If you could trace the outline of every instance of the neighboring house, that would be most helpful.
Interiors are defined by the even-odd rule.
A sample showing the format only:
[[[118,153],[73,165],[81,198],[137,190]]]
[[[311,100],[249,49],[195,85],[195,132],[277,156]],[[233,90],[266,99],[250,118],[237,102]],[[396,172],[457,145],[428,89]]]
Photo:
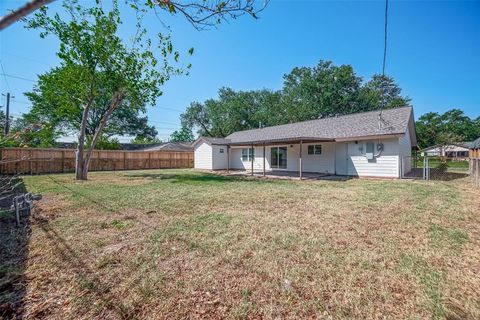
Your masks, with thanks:
[[[366,177],[381,177],[398,178],[411,170],[411,149],[417,145],[413,108],[409,106],[381,111],[368,112],[313,120],[236,132],[224,138],[215,138],[201,137],[194,142],[194,168],[199,169],[218,170],[235,169],[265,172],[273,170],[298,171],[300,176],[305,172],[309,172]]]
[[[140,150],[147,151],[160,151],[158,150],[165,151],[193,151],[192,143],[188,142],[166,142],[168,143],[164,143],[153,146],[143,148]]]
[[[442,146],[434,146],[426,148],[420,151],[424,153],[425,155],[430,156],[440,156],[452,159],[456,159],[460,160],[468,158],[469,152],[469,146],[470,142],[461,142],[459,143],[454,143]]]

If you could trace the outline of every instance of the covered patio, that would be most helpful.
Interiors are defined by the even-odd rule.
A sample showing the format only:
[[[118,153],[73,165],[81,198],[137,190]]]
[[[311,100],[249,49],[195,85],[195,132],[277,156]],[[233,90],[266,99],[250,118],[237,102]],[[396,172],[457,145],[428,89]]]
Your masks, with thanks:
[[[321,173],[303,172],[300,179],[299,173],[291,171],[280,171],[274,170],[263,173],[263,171],[254,171],[253,173],[249,170],[240,170],[234,169],[232,170],[225,170],[215,171],[215,173],[227,176],[235,176],[264,178],[269,179],[292,180],[324,180],[341,181],[345,181],[353,177]]]
[[[298,138],[284,139],[278,139],[264,140],[251,142],[247,144],[243,143],[229,143],[227,146],[227,168],[226,172],[229,173],[239,174],[240,171],[244,175],[248,173],[252,176],[256,175],[260,175],[264,177],[292,179],[295,178],[302,180],[303,179],[317,179],[321,177],[329,176],[330,174],[315,173],[303,172],[303,145],[311,143],[331,142],[335,139],[304,137],[296,137]],[[266,167],[266,148],[268,147],[283,146],[284,145],[299,145],[298,168],[298,172],[278,170],[267,170]],[[254,164],[254,156],[250,156],[250,170],[232,171],[230,167],[231,147],[244,147],[252,149],[260,147],[263,150],[262,155],[262,159],[263,163],[261,172],[255,171]],[[280,158],[283,155],[279,154]]]

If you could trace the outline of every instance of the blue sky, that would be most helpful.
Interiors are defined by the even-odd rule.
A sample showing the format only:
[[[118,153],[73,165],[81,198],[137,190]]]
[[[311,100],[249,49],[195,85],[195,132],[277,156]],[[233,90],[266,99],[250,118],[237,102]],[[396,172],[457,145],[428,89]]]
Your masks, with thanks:
[[[320,59],[331,60],[336,64],[351,64],[359,76],[368,79],[374,74],[381,72],[383,44],[384,1],[289,1],[271,0],[268,6],[257,21],[246,16],[208,31],[197,31],[182,17],[172,17],[165,13],[161,19],[171,27],[174,44],[180,51],[185,52],[191,47],[196,48],[193,57],[185,57],[185,63],[192,63],[192,69],[189,76],[179,76],[172,79],[163,87],[164,94],[148,112],[150,122],[158,128],[160,139],[164,139],[175,129],[179,127],[179,114],[193,101],[202,101],[217,96],[218,89],[224,85],[239,90],[262,89],[280,89],[282,85],[282,76],[296,66],[314,66]],[[389,40],[386,73],[394,77],[403,89],[403,93],[411,97],[416,116],[430,111],[443,112],[453,107],[462,109],[471,117],[480,116],[480,1],[389,1]],[[26,29],[19,23],[0,32],[0,58],[6,74],[34,80],[37,74],[47,71],[58,63],[55,53],[58,45],[53,38],[39,39],[38,32]],[[28,110],[28,101],[21,93],[31,90],[35,82],[0,76],[0,92],[11,91],[15,96],[11,106],[13,115],[18,115]],[[145,20],[146,26],[153,31],[167,31],[153,15]],[[13,0],[2,0],[0,6],[1,14],[24,2]],[[131,31],[125,26],[125,33],[133,33],[133,22]],[[2,96],[0,105],[4,105],[6,100]],[[131,19],[127,18],[124,25],[128,26]],[[58,7],[58,2],[51,7]]]

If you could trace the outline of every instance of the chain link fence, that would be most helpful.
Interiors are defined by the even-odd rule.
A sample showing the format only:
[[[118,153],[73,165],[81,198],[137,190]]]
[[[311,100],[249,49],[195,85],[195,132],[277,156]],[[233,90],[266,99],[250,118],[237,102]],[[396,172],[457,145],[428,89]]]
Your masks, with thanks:
[[[402,158],[402,178],[409,179],[437,180],[446,181],[469,177],[467,176],[471,173],[470,161],[467,159],[464,160],[460,159],[451,159],[439,157],[427,156],[417,155],[419,156],[410,156]]]

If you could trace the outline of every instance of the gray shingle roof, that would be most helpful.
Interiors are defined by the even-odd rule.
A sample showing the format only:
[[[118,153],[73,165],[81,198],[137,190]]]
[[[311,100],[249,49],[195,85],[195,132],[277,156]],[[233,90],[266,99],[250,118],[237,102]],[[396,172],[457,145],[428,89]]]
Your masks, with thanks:
[[[413,118],[412,107],[407,106],[382,111],[380,120],[380,111],[366,112],[334,117],[318,119],[294,123],[249,130],[235,132],[220,141],[211,141],[215,144],[223,143],[227,144],[231,143],[235,144],[242,143],[256,143],[264,141],[283,141],[299,139],[306,140],[330,140],[354,138],[383,135],[404,134],[409,126],[410,119]],[[217,138],[207,138],[210,139],[219,139]]]
[[[480,138],[476,139],[475,141],[471,142],[470,147],[470,149],[480,149]]]
[[[150,147],[142,149],[142,150],[147,151],[155,151],[159,150],[166,151],[193,151],[193,147],[192,147],[191,143],[187,142],[166,142],[168,143],[164,143]]]
[[[207,137],[203,137],[203,136],[196,140],[203,140],[207,142],[207,143],[219,145],[229,144],[232,141],[229,139],[223,138]],[[196,142],[192,143],[195,144]]]

